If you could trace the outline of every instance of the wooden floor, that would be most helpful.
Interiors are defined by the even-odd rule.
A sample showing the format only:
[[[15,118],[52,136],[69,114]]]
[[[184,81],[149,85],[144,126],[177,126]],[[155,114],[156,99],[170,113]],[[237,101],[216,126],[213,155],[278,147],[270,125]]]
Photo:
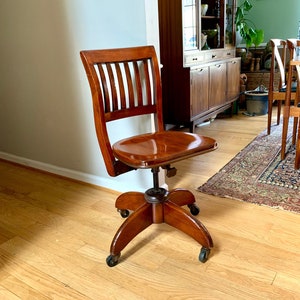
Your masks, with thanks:
[[[201,210],[199,218],[205,225],[213,237],[215,246],[208,261],[203,264],[198,261],[200,246],[191,238],[165,224],[153,225],[138,236],[124,249],[119,264],[112,269],[107,266],[105,260],[108,254],[111,240],[122,220],[114,207],[114,200],[117,193],[56,177],[0,161],[0,299],[154,299],[300,299],[300,215],[232,200],[213,197],[199,193],[195,190],[232,158],[262,130],[266,127],[266,116],[250,117],[240,115],[233,118],[218,119],[208,125],[197,128],[198,132],[214,137],[218,140],[219,150],[177,164],[178,176],[167,180],[170,188],[179,187],[190,188],[194,193]]]

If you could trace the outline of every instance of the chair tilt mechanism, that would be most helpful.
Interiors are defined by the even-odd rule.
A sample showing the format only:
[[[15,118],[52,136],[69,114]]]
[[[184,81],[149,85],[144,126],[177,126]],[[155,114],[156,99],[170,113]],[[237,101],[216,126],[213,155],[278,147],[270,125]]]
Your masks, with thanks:
[[[161,84],[158,60],[153,46],[142,46],[129,48],[102,50],[88,50],[79,52],[88,78],[92,95],[95,127],[98,140],[107,171],[110,176],[116,176],[137,169],[151,169],[153,178],[153,186],[144,193],[131,191],[121,194],[116,200],[115,205],[122,217],[126,218],[111,242],[110,253],[106,261],[108,266],[113,267],[118,263],[122,251],[132,239],[145,229],[152,224],[166,223],[194,238],[202,246],[199,256],[200,262],[205,262],[208,258],[213,242],[209,233],[202,223],[195,217],[199,212],[193,193],[184,189],[176,189],[169,191],[159,186],[159,171],[164,168],[168,177],[176,175],[176,169],[170,165],[176,162],[217,149],[217,145],[214,139],[196,134],[179,131],[165,131],[163,121]],[[111,145],[108,133],[107,123],[120,119],[146,115],[154,116],[155,124],[155,131],[127,137]],[[189,207],[190,213],[181,207],[186,205]]]

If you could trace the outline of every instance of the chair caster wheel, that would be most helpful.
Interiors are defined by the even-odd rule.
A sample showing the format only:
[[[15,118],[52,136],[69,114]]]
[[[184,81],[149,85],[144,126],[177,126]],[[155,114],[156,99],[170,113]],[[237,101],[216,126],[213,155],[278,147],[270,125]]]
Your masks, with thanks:
[[[118,262],[120,255],[110,255],[106,258],[106,262],[109,267],[113,267],[118,264]]]
[[[195,204],[189,204],[188,206],[190,210],[190,213],[195,216],[199,214],[200,210],[198,206]]]
[[[127,218],[129,215],[129,210],[119,210],[119,212],[122,218]]]
[[[205,263],[206,262],[208,258],[210,253],[210,249],[203,247],[202,246],[199,256],[199,261],[203,263]]]

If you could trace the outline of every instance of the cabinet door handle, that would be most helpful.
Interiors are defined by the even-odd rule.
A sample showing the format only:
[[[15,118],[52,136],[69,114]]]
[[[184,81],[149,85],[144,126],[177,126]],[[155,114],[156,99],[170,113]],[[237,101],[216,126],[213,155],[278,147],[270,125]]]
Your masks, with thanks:
[[[216,68],[220,68],[222,66],[219,64],[214,66],[218,67]]]
[[[216,58],[218,56],[216,55],[212,55],[212,58]]]

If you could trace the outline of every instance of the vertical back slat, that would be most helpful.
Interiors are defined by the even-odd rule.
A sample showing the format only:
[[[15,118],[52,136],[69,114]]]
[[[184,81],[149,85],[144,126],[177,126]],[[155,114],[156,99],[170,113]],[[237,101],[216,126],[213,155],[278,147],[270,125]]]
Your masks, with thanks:
[[[126,98],[124,86],[124,80],[122,74],[122,73],[119,62],[118,64],[117,62],[115,65],[117,75],[118,83],[120,98],[120,103],[119,108],[121,109],[125,109],[126,107]]]
[[[143,96],[142,91],[141,78],[139,69],[137,61],[134,61],[133,64],[134,70],[134,74],[136,89],[137,100],[137,104],[138,106],[142,106],[143,104]]]
[[[152,96],[151,89],[151,83],[150,79],[149,72],[148,60],[146,58],[144,61],[143,59],[144,72],[145,80],[146,98],[146,104],[148,105],[152,104],[152,99],[151,94]]]
[[[108,77],[110,84],[111,95],[112,105],[112,110],[114,111],[118,109],[118,103],[117,88],[113,72],[112,67],[110,63],[106,63],[106,65]]]
[[[134,107],[134,90],[132,76],[130,70],[129,64],[126,62],[125,61],[124,65],[126,77],[128,92],[128,103],[129,107]]]
[[[285,84],[285,69],[286,51],[286,42],[281,40],[276,42],[279,44],[275,44],[274,48],[273,49],[274,53],[280,73],[281,77],[280,76],[279,89],[281,89]],[[280,44],[282,47],[282,54],[280,54],[279,50]],[[274,67],[275,69],[275,66]]]
[[[109,112],[111,111],[110,98],[109,88],[108,87],[106,78],[104,70],[102,64],[97,64],[99,72],[100,80],[101,78],[100,83],[102,86],[103,97],[104,109],[105,112]]]

